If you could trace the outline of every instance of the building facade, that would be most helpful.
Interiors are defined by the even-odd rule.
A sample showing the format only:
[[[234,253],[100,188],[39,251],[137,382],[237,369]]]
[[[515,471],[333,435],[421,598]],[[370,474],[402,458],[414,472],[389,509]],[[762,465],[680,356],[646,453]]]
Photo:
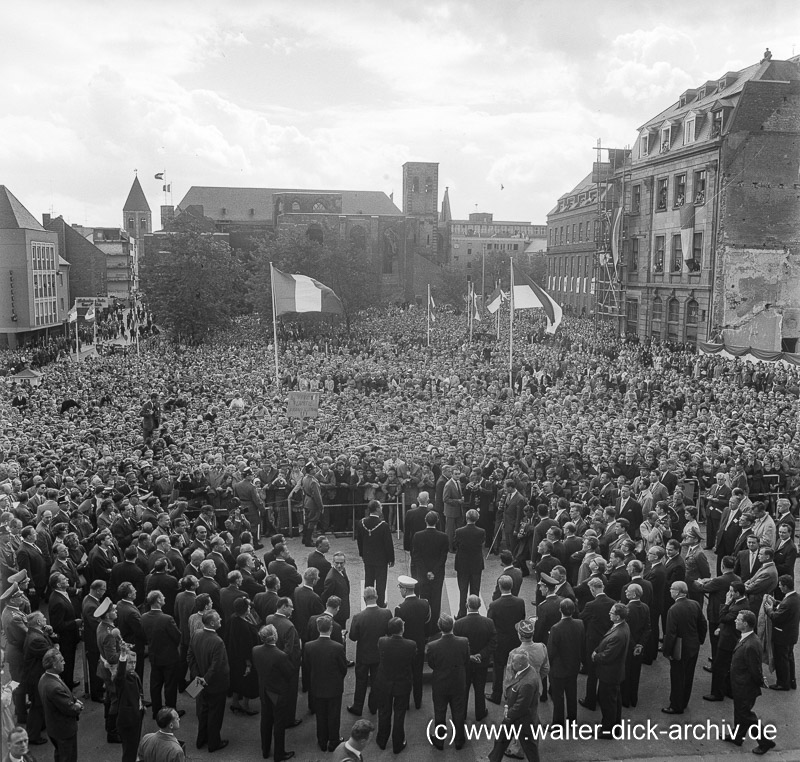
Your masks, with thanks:
[[[5,186],[0,186],[0,348],[16,349],[39,339],[54,330],[62,330],[70,305],[69,277],[70,265],[60,254],[58,234],[44,228]]]
[[[132,272],[132,288],[134,293],[138,290],[139,254],[144,251],[144,242],[145,236],[153,232],[152,214],[137,175],[134,179],[127,198],[123,206],[123,230],[127,233],[129,242]]]
[[[800,57],[778,62],[767,56],[759,63],[738,72],[730,72],[682,93],[677,102],[641,126],[629,163],[615,178],[624,198],[624,223],[621,227],[624,257],[625,315],[621,329],[631,334],[688,343],[713,339],[774,350],[796,351],[800,318],[800,202],[798,175],[800,168]]]
[[[59,243],[59,251],[62,257],[70,263],[70,293],[72,298],[83,297],[89,298],[104,297],[108,294],[107,264],[106,255],[87,238],[82,227],[67,224],[61,215],[53,219],[49,214],[43,214],[43,227],[57,234]]]

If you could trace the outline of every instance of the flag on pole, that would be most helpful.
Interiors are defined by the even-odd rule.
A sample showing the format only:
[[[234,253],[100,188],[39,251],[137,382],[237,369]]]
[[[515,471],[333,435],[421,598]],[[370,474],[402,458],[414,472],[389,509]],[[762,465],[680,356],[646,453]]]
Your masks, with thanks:
[[[681,239],[682,255],[684,262],[684,267],[688,270],[692,270],[694,265],[693,248],[693,244],[695,221],[695,206],[691,203],[685,203],[680,209]]]
[[[429,299],[428,306],[430,319],[431,323],[435,323],[437,318],[436,317],[436,305],[434,300],[432,294],[429,294]]]
[[[507,299],[508,295],[498,286],[495,290],[489,297],[487,301],[486,307],[490,314],[494,314],[500,307],[503,302]]]
[[[562,309],[550,296],[544,289],[536,284],[523,272],[516,267],[513,271],[513,305],[515,309],[543,308],[548,321],[547,333],[555,333],[562,320]]]
[[[613,222],[611,234],[611,247],[612,259],[615,269],[620,261],[620,252],[619,254],[622,225],[622,207],[618,208]]]
[[[273,267],[272,272],[272,293],[275,306],[275,315],[279,316],[288,313],[303,313],[310,312],[344,314],[342,302],[332,289],[312,278],[304,275],[294,274],[287,274]]]
[[[68,311],[67,318],[68,323],[72,323],[77,321],[78,314],[76,304]]]
[[[164,184],[162,187],[163,192],[171,192],[171,183],[167,184]]]
[[[479,296],[473,292],[472,304],[473,312],[473,320],[480,322],[482,320],[480,312],[479,303]]]
[[[164,178],[164,172],[160,172],[160,173],[155,174],[155,179],[159,180],[163,180]]]
[[[88,310],[84,318],[86,322],[90,322],[95,320],[95,308],[93,304]]]

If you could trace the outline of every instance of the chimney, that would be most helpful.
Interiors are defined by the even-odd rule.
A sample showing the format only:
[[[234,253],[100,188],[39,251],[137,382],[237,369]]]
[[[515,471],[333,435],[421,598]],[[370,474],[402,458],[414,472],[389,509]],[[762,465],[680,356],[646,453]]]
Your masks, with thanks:
[[[49,224],[51,220],[51,215],[48,213],[43,213],[42,217],[42,221],[43,227],[47,227]]]

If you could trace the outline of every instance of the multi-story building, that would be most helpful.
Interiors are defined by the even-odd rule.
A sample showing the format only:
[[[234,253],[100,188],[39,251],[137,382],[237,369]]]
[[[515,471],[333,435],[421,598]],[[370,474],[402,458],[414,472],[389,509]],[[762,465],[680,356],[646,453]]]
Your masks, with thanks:
[[[137,175],[133,182],[127,198],[123,206],[123,229],[127,233],[131,250],[132,268],[132,287],[134,292],[138,290],[139,255],[144,251],[144,237],[153,232],[152,219],[152,214]],[[162,207],[162,217],[166,208]]]
[[[531,257],[544,254],[546,247],[546,226],[534,224],[528,221],[494,221],[492,213],[484,212],[469,213],[467,220],[451,219],[449,189],[446,188],[440,214],[440,230],[444,247],[444,262],[450,270],[464,272],[469,280],[476,282],[476,288],[481,287],[485,279],[487,292],[493,290],[495,283],[500,279],[508,280],[508,265],[510,256],[529,265]]]
[[[765,349],[795,351],[800,330],[800,198],[798,180],[800,165],[800,57],[774,62],[767,53],[761,62],[737,72],[729,72],[681,93],[679,100],[641,126],[629,163],[615,178],[624,198],[623,235],[625,312],[620,329],[632,334],[689,343],[714,338]]]
[[[105,255],[107,271],[107,290],[108,296],[113,296],[123,299],[129,298],[138,288],[135,255],[135,245],[126,231],[116,227],[95,227],[85,231],[87,237]]]
[[[61,330],[70,306],[69,276],[70,264],[59,255],[59,238],[56,232],[46,230],[5,186],[0,186],[0,348],[18,348],[38,340],[54,330]]]
[[[59,243],[59,251],[62,257],[70,263],[70,294],[72,298],[83,297],[87,298],[104,297],[108,294],[107,267],[106,255],[85,235],[83,227],[68,224],[61,215],[52,219],[50,214],[43,214],[43,224],[44,228],[57,234]]]

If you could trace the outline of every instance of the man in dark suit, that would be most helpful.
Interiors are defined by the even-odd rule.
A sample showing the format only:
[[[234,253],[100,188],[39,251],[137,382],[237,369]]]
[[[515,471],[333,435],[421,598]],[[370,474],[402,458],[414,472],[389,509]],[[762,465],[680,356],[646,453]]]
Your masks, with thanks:
[[[671,539],[666,543],[666,553],[664,563],[664,568],[666,575],[666,583],[664,603],[664,607],[662,611],[662,628],[666,630],[666,618],[669,610],[673,604],[673,598],[670,593],[670,587],[675,581],[685,581],[685,563],[681,554],[681,546],[679,540]]]
[[[484,565],[483,549],[486,535],[484,530],[476,526],[479,516],[477,510],[471,509],[466,512],[466,525],[456,529],[454,542],[455,550],[455,568],[459,590],[459,605],[458,618],[466,616],[466,603],[467,595],[480,595],[481,578]]]
[[[270,754],[274,733],[275,755],[276,762],[288,759],[294,756],[294,751],[285,751],[285,733],[290,716],[288,712],[289,697],[292,687],[295,669],[289,658],[277,645],[278,636],[276,628],[272,625],[266,625],[258,632],[263,645],[253,647],[252,655],[253,665],[258,677],[261,712],[260,728],[262,757],[266,759]],[[294,688],[296,694],[296,682]]]
[[[347,622],[350,617],[350,582],[346,570],[346,556],[342,553],[334,553],[333,558],[333,567],[329,572],[326,578],[321,598],[323,603],[327,602],[328,598],[333,595],[337,596],[341,602],[336,618],[343,630],[347,628]]]
[[[398,585],[403,601],[395,610],[394,615],[402,619],[404,624],[403,636],[416,644],[417,649],[412,664],[412,678],[415,707],[419,710],[422,700],[422,676],[425,657],[425,647],[427,640],[427,631],[431,616],[431,609],[428,601],[418,597],[415,591],[418,585],[417,580],[402,574],[398,579]]]
[[[795,591],[794,578],[789,574],[782,574],[778,580],[783,596],[779,603],[770,597],[765,598],[764,611],[772,621],[772,643],[775,662],[776,680],[775,684],[769,686],[772,690],[785,691],[796,688],[796,676],[793,650],[797,642],[800,629],[800,595]]]
[[[315,550],[310,553],[307,559],[307,568],[316,568],[320,574],[313,590],[320,596],[322,595],[326,578],[332,567],[331,562],[325,557],[330,549],[330,543],[328,539],[325,535],[319,535],[315,541]]]
[[[387,634],[388,621],[392,618],[388,610],[377,605],[378,595],[374,587],[365,587],[363,596],[365,605],[364,609],[353,616],[349,632],[349,639],[356,643],[355,676],[355,691],[352,705],[347,707],[349,713],[360,716],[362,712],[368,689],[370,689],[368,703],[369,710],[373,715],[377,710],[378,701],[374,683],[380,659],[378,648],[378,640]]]
[[[638,583],[631,583],[627,588],[625,593],[627,601],[627,616],[625,620],[629,628],[630,638],[625,665],[625,676],[620,689],[622,707],[636,707],[638,703],[640,676],[644,651],[650,640],[650,631],[651,623],[649,607],[641,600],[642,588]]]
[[[626,568],[625,553],[620,550],[614,550],[610,552],[607,576],[606,594],[615,601],[620,602],[622,599],[623,588],[630,582],[630,577]]]
[[[419,581],[418,590],[419,596],[429,602],[431,609],[429,632],[435,629],[441,607],[441,599],[444,582],[446,564],[449,547],[449,542],[446,534],[437,528],[438,515],[430,510],[426,516],[426,529],[416,533],[413,540],[411,559]]]
[[[201,562],[200,567],[201,576],[198,580],[198,585],[197,594],[208,594],[211,598],[214,609],[222,614],[220,595],[221,587],[215,578],[216,566],[212,560],[206,559]]]
[[[387,624],[387,635],[378,640],[379,663],[376,681],[379,687],[377,744],[381,749],[385,749],[391,733],[393,752],[398,755],[406,746],[404,723],[413,683],[412,674],[418,646],[414,641],[404,637],[404,621],[395,615]]]
[[[702,697],[707,701],[723,701],[726,695],[730,696],[730,666],[734,648],[738,640],[739,635],[735,625],[736,619],[740,611],[748,609],[748,602],[743,583],[737,579],[731,583],[724,602],[721,606],[718,614],[719,618],[716,653],[712,663],[712,679],[710,693]]]
[[[454,552],[455,531],[464,524],[464,498],[462,486],[460,480],[461,474],[459,469],[446,467],[442,472],[448,479],[443,488],[442,497],[446,531],[448,539],[450,552]]]
[[[511,591],[514,596],[519,596],[520,591],[523,579],[523,575],[520,569],[513,565],[513,553],[509,550],[502,550],[499,555],[499,559],[502,566],[502,570],[499,576],[492,596],[492,601],[500,597],[501,593],[499,585],[499,580],[504,574],[512,579],[512,587]]]
[[[43,554],[36,542],[36,530],[30,526],[25,526],[20,533],[21,542],[16,552],[16,559],[19,571],[27,571],[28,586],[27,596],[31,604],[31,610],[34,611],[38,609],[41,602],[45,599],[48,576],[48,567]]]
[[[470,649],[468,639],[453,635],[454,620],[450,615],[441,614],[437,627],[442,633],[440,638],[429,643],[427,649],[427,662],[433,671],[432,680],[432,695],[434,710],[434,722],[437,727],[445,724],[448,705],[450,709],[452,722],[455,726],[454,745],[456,750],[461,749],[465,742],[464,724],[466,717],[466,673],[470,660]],[[439,749],[443,750],[443,741],[432,735],[431,743]]]
[[[642,590],[640,600],[650,608],[653,598],[653,586],[649,580],[644,579],[644,566],[640,560],[632,560],[627,563],[626,569],[631,580],[623,586],[621,602],[627,601],[626,592],[629,585],[634,583],[639,585]]]
[[[481,599],[477,595],[470,595],[467,600],[467,614],[455,622],[453,631],[456,636],[464,637],[468,640],[470,648],[470,659],[467,669],[466,679],[465,714],[468,709],[470,689],[474,689],[475,703],[475,720],[480,723],[488,714],[486,703],[485,690],[489,666],[497,645],[497,635],[494,621],[480,614]]]
[[[253,601],[253,608],[262,623],[277,610],[277,603],[280,597],[278,593],[280,582],[277,575],[271,574],[266,577],[264,581],[266,587],[265,591],[257,594]]]
[[[198,720],[198,727],[196,744],[198,749],[203,748],[207,743],[210,753],[226,747],[229,741],[221,738],[221,729],[224,718],[226,699],[230,681],[230,672],[225,645],[217,633],[221,625],[221,619],[218,612],[211,610],[202,615],[203,629],[194,633],[191,638],[188,653],[188,664],[192,678],[199,678],[203,688],[196,699]]]
[[[164,612],[165,599],[160,591],[154,590],[149,593],[146,601],[150,610],[141,616],[141,627],[147,641],[151,667],[150,678],[150,699],[152,703],[152,714],[155,719],[163,705],[176,709],[179,674],[179,647],[181,640],[181,634],[173,618]],[[182,716],[183,710],[178,714]]]
[[[308,690],[315,709],[317,741],[321,751],[333,751],[343,739],[339,736],[342,696],[344,688],[344,678],[347,673],[347,663],[344,646],[331,640],[332,618],[320,615],[317,620],[318,639],[305,644],[303,659],[308,675]]]
[[[531,728],[539,725],[538,704],[541,685],[537,671],[530,666],[527,655],[518,652],[511,657],[511,666],[514,676],[504,691],[505,707],[503,725],[509,727],[509,733],[500,733],[489,755],[490,762],[501,762],[512,737],[511,728],[516,729],[525,758],[530,761],[539,760],[538,743],[531,735]]]
[[[141,614],[135,604],[136,592],[132,584],[124,581],[120,586],[118,590],[117,620],[116,625],[120,632],[122,639],[131,646],[137,657],[137,673],[142,680],[144,672],[144,659],[146,640],[141,624]]]
[[[734,572],[741,578],[743,582],[747,582],[760,569],[761,565],[759,557],[759,541],[757,537],[751,534],[746,541],[746,548],[740,551],[737,555],[734,568]]]
[[[519,635],[516,627],[517,623],[525,618],[525,602],[512,594],[512,578],[503,574],[498,581],[501,593],[499,597],[491,603],[487,612],[487,616],[495,625],[497,640],[493,661],[493,686],[491,694],[487,694],[486,698],[493,703],[500,704],[503,693],[503,675],[510,652],[520,645]]]
[[[314,590],[318,580],[318,570],[314,567],[309,567],[303,573],[303,584],[295,589],[294,596],[293,622],[300,638],[302,648],[304,643],[309,621],[313,616],[318,616],[324,612],[325,606]],[[301,688],[303,692],[309,691],[307,663],[303,658],[301,673]],[[309,711],[314,711],[313,693],[309,693]]]
[[[73,681],[76,649],[80,640],[80,633],[79,626],[81,621],[77,616],[72,602],[67,592],[69,581],[65,575],[57,573],[51,575],[48,583],[51,590],[51,594],[48,604],[48,613],[51,626],[55,635],[58,639],[59,647],[65,662],[62,678],[69,689],[75,688],[79,684]]]
[[[517,489],[516,482],[512,479],[507,479],[504,484],[505,491],[504,500],[502,504],[502,549],[509,551],[513,554],[517,541],[517,536],[527,503],[526,498]]]
[[[384,519],[381,505],[379,501],[373,500],[368,503],[369,515],[360,521],[356,523],[356,536],[359,553],[364,565],[364,586],[374,586],[378,594],[378,605],[382,608],[386,606],[385,595],[388,576],[388,567],[393,566],[395,561],[393,540],[390,526]]]
[[[155,564],[151,573],[145,578],[145,594],[140,601],[144,602],[144,597],[153,591],[158,591],[162,593],[165,602],[163,608],[164,612],[169,616],[174,616],[174,610],[175,600],[179,591],[179,582],[169,571],[169,561],[166,558],[158,560]]]
[[[99,650],[97,640],[97,629],[99,622],[94,616],[95,611],[105,595],[106,591],[106,582],[102,580],[95,580],[91,585],[88,593],[82,601],[82,613],[84,646],[87,658],[89,674],[90,695],[91,701],[102,702],[103,698],[103,681],[97,674],[97,667],[99,660]]]
[[[709,543],[715,534],[719,545],[720,534],[727,528],[728,519],[738,506],[738,499],[734,508],[731,488],[726,483],[727,475],[723,472],[717,472],[716,477],[716,483],[709,488],[705,501],[707,511],[708,537]],[[720,556],[733,550],[732,545],[730,548],[724,548],[724,554],[715,550]],[[734,543],[736,538],[733,536]]]
[[[273,625],[278,633],[277,645],[289,658],[293,668],[292,684],[287,696],[287,728],[291,728],[300,724],[301,720],[296,715],[299,679],[302,660],[302,653],[300,637],[292,621],[293,603],[289,597],[282,597],[278,599],[276,612],[265,619],[266,625]]]
[[[41,697],[38,690],[39,681],[45,670],[43,663],[44,656],[54,645],[52,638],[52,629],[46,622],[44,615],[39,611],[35,611],[27,616],[27,631],[24,642],[23,651],[23,669],[26,694],[30,702],[27,719],[27,728],[32,744],[46,743],[46,739],[42,736],[45,720]]]
[[[550,630],[561,618],[560,603],[564,599],[555,592],[559,580],[547,574],[540,574],[539,589],[543,599],[537,610],[537,618],[533,636],[534,642],[541,643],[546,647],[549,636]],[[540,674],[543,691],[541,700],[545,702],[548,692],[547,677]]]
[[[553,724],[565,726],[567,722],[577,721],[577,681],[581,663],[581,656],[584,640],[584,626],[582,620],[574,618],[576,607],[571,599],[563,599],[559,605],[561,619],[550,630],[547,646],[550,668],[549,678],[553,705]]]
[[[722,559],[721,568],[722,573],[715,577],[706,579],[697,579],[694,584],[697,590],[702,592],[708,599],[706,612],[709,629],[709,637],[711,648],[711,655],[712,663],[716,655],[717,643],[716,633],[719,623],[719,612],[732,583],[740,578],[733,572],[734,560],[731,556],[727,556]]]
[[[699,603],[687,597],[688,589],[685,581],[674,581],[670,587],[670,594],[675,602],[668,612],[663,642],[663,653],[670,661],[670,696],[669,705],[661,710],[667,714],[682,714],[688,705],[691,695],[695,668],[701,644],[705,641],[707,623]]]
[[[279,594],[282,597],[292,598],[295,589],[302,583],[302,579],[298,571],[289,561],[287,548],[282,542],[275,546],[276,558],[268,564],[268,574],[275,574],[280,581]]]
[[[624,484],[620,489],[619,497],[615,503],[615,507],[617,515],[617,520],[625,520],[629,523],[631,537],[635,540],[640,539],[640,526],[643,520],[641,504],[636,501],[631,494],[630,486]]]
[[[403,547],[406,552],[412,555],[413,545],[413,539],[416,534],[424,530],[426,526],[425,518],[430,509],[427,504],[413,505],[405,514],[403,529]],[[417,574],[412,556],[410,571],[413,578]]]
[[[798,554],[798,550],[793,538],[794,525],[786,521],[777,524],[778,539],[776,541],[775,553],[773,559],[779,576],[787,574],[793,576]],[[777,601],[782,598],[782,592],[779,586],[774,595]]]
[[[613,730],[621,721],[621,702],[620,687],[625,675],[625,667],[630,639],[630,632],[626,621],[628,610],[623,603],[614,603],[609,612],[611,627],[598,644],[590,656],[595,665],[599,685],[597,698],[602,713],[601,736],[611,739]]]
[[[589,588],[594,600],[587,603],[579,617],[583,621],[585,630],[585,652],[587,659],[585,664],[587,672],[586,691],[585,697],[579,700],[579,704],[592,711],[596,710],[597,698],[598,681],[595,662],[590,658],[592,653],[603,638],[611,625],[609,613],[615,601],[605,594],[603,581],[596,578],[589,580]]]
[[[752,738],[751,727],[760,725],[758,718],[753,710],[756,699],[761,695],[761,687],[764,681],[762,666],[763,651],[760,640],[754,632],[756,624],[756,615],[747,609],[739,612],[735,621],[736,629],[742,634],[734,649],[730,669],[731,684],[734,706],[734,727],[738,730],[732,742],[740,747],[746,738]],[[763,755],[775,746],[775,742],[762,736],[758,740],[758,746],[752,751],[758,755]]]
[[[88,554],[89,574],[90,578],[95,579],[103,579],[109,582],[112,568],[119,560],[115,554],[112,535],[110,531],[103,531],[98,534],[95,547]]]
[[[713,548],[717,558],[717,575],[720,575],[720,563],[722,558],[727,555],[732,555],[738,538],[741,532],[741,528],[738,520],[740,515],[739,507],[741,500],[738,496],[731,496],[729,504],[724,509],[721,516]]]
[[[643,664],[651,664],[657,657],[659,650],[659,640],[660,626],[667,586],[666,579],[666,572],[663,561],[665,551],[657,545],[647,550],[647,557],[648,567],[643,578],[652,585],[652,601],[650,605],[651,625],[651,635],[650,642],[643,659]]]
[[[45,671],[38,680],[37,689],[49,738],[55,749],[55,758],[60,762],[78,762],[77,744],[77,719],[83,708],[83,704],[75,699],[60,676],[64,667],[64,659],[58,650],[51,648],[43,655],[42,664]]]
[[[112,567],[108,580],[108,585],[114,600],[118,599],[116,594],[120,584],[123,582],[131,582],[137,590],[137,601],[143,602],[145,595],[146,574],[137,563],[137,547],[133,546],[129,546],[123,553],[123,559]]]

